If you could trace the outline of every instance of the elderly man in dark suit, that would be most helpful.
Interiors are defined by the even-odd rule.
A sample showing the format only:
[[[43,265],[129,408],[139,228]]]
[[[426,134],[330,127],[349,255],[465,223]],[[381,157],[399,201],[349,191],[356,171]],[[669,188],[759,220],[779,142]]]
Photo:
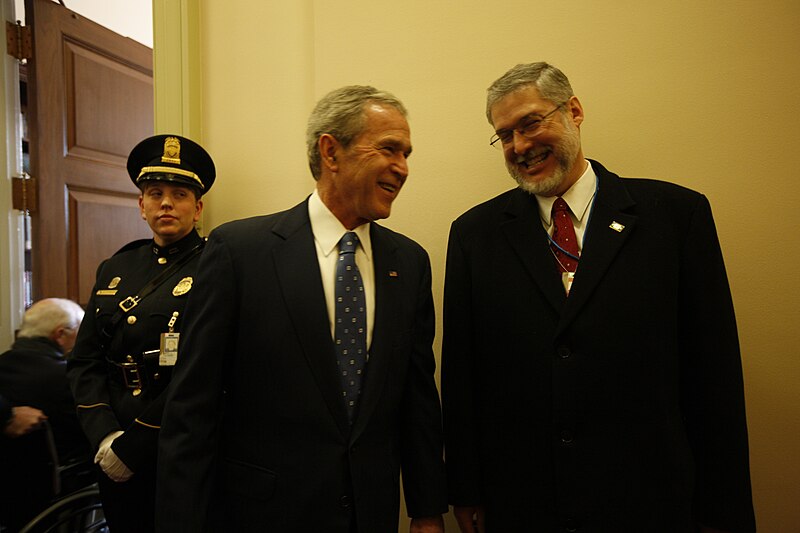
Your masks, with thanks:
[[[25,313],[15,341],[10,350],[0,355],[0,393],[9,401],[18,406],[28,406],[41,410],[51,426],[60,461],[65,462],[80,456],[88,455],[88,443],[82,433],[75,411],[73,397],[69,388],[65,356],[73,349],[79,327],[84,316],[84,311],[78,304],[70,300],[58,298],[47,298],[35,302]]]
[[[14,419],[0,438],[0,470],[4,479],[0,486],[0,530],[4,525],[14,532],[43,509],[58,492],[65,493],[93,482],[89,444],[82,432],[75,410],[74,401],[68,382],[65,355],[72,350],[85,311],[71,299],[47,298],[36,302],[24,313],[22,323],[11,349],[0,355],[0,395],[13,407]],[[72,465],[58,477],[59,483],[54,485],[53,468],[59,466]],[[43,430],[46,419],[49,430]]]
[[[515,66],[488,89],[487,116],[496,133],[490,142],[502,150],[508,170],[519,186],[468,211],[452,224],[448,248],[445,293],[442,385],[449,493],[462,532],[476,532],[472,520],[482,523],[481,533],[532,531],[633,532],[755,531],[750,483],[741,362],[731,296],[709,203],[703,195],[673,184],[646,179],[623,179],[583,156],[579,135],[585,112],[562,72],[544,62]]]
[[[443,531],[441,515],[446,509],[439,400],[435,384],[432,345],[434,326],[430,265],[426,252],[415,242],[373,222],[388,217],[392,204],[406,181],[411,144],[405,108],[394,96],[371,87],[351,86],[331,92],[318,103],[309,120],[307,141],[310,167],[317,182],[315,193],[294,208],[275,214],[228,223],[212,231],[201,265],[198,286],[189,302],[187,329],[165,413],[160,441],[157,527],[161,531],[258,531],[348,533],[396,533],[401,470],[412,531]]]

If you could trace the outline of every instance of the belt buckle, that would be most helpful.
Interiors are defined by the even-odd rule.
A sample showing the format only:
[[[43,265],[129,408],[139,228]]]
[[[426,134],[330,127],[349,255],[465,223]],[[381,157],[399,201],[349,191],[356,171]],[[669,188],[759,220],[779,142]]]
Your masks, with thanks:
[[[133,395],[138,396],[141,392],[142,383],[141,374],[138,363],[132,362],[119,363],[122,370],[124,381],[127,388],[133,390]]]

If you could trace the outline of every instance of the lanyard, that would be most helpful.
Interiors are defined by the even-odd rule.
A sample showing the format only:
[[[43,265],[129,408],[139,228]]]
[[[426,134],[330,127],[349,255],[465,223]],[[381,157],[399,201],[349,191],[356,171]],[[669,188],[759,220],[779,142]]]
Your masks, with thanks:
[[[596,177],[596,186],[592,198],[583,237],[581,249],[585,248],[585,245],[593,211],[594,206],[599,190],[599,178]],[[550,234],[546,232],[547,237],[550,245],[554,246],[565,255],[579,262],[579,257],[569,252],[555,242]],[[555,224],[554,220],[552,224]]]

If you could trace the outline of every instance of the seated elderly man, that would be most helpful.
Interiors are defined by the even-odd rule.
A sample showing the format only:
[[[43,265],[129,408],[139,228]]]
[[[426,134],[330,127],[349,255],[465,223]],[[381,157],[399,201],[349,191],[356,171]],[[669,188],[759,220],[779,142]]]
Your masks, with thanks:
[[[65,355],[72,349],[84,312],[77,303],[65,299],[51,298],[37,301],[25,313],[17,337],[10,350],[0,355],[0,393],[10,416],[0,441],[0,466],[4,480],[0,489],[0,523],[13,531],[42,510],[55,493],[52,479],[53,465],[48,460],[48,435],[31,427],[29,422],[24,431],[14,431],[11,427],[17,414],[41,412],[40,421],[50,424],[58,462],[62,465],[84,460],[90,465],[88,444],[78,424],[73,398],[67,381]],[[67,491],[70,480],[65,480],[63,489]]]

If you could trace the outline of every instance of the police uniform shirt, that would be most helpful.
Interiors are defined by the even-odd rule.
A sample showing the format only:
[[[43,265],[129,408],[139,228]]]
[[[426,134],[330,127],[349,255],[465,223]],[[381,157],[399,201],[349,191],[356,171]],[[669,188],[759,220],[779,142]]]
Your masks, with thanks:
[[[195,230],[178,242],[165,247],[156,246],[153,240],[135,241],[100,265],[95,285],[69,363],[70,380],[81,423],[94,449],[111,432],[125,430],[125,435],[114,442],[114,451],[134,471],[143,466],[154,469],[158,432],[165,398],[162,394],[171,376],[171,367],[158,365],[158,353],[162,334],[170,331],[179,332],[183,319],[182,314],[189,295],[200,255],[196,254],[124,315],[106,341],[103,332],[118,309],[120,302],[137,294],[151,280],[204,242]],[[155,352],[145,360],[144,352]],[[125,370],[136,367],[138,374]],[[141,379],[137,388],[134,376]]]

